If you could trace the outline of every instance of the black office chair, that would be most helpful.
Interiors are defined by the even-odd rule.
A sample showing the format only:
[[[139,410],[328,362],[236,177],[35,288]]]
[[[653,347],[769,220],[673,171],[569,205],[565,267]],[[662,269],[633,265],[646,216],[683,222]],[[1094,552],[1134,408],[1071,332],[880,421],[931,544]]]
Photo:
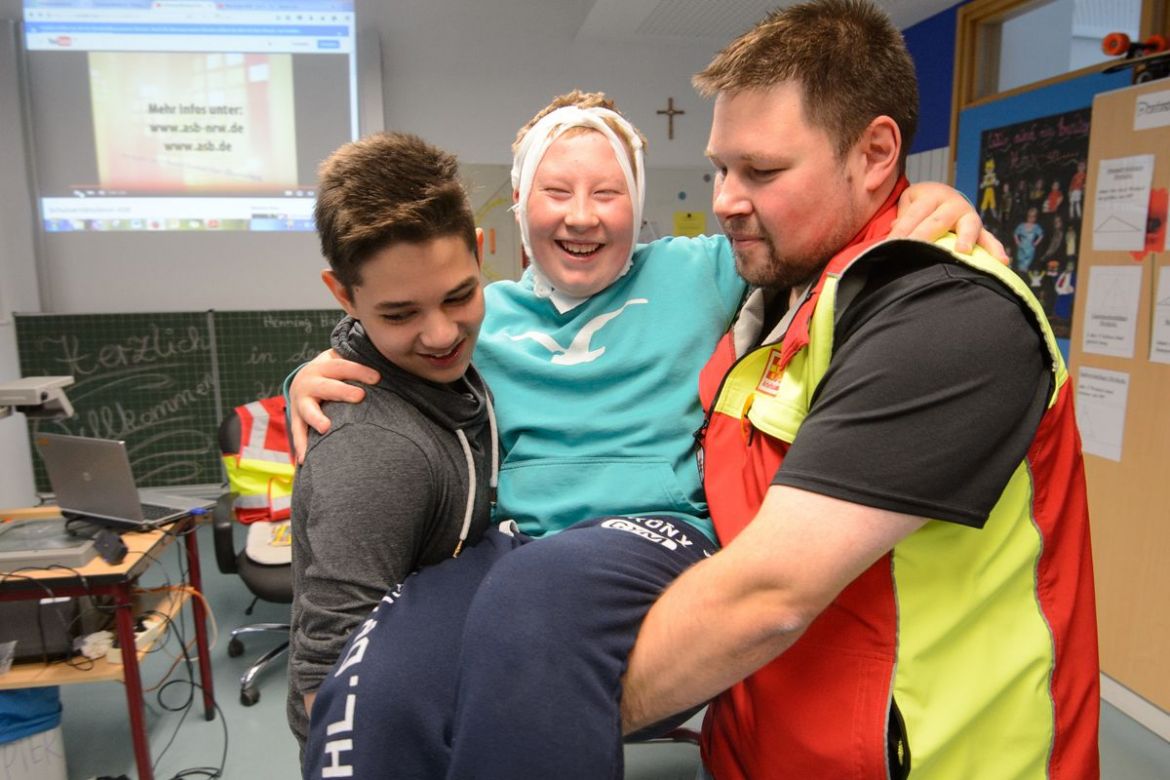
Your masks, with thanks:
[[[254,597],[244,614],[251,615],[258,600],[291,605],[293,596],[291,563],[273,565],[258,563],[248,556],[246,549],[235,550],[234,527],[237,521],[234,507],[235,493],[228,492],[220,497],[213,510],[213,536],[218,569],[225,574],[237,574]],[[256,659],[241,678],[240,701],[245,706],[250,706],[259,701],[260,695],[256,685],[257,676],[274,661],[288,651],[290,627],[289,623],[258,623],[233,628],[227,650],[230,657],[238,657],[244,653],[245,648],[241,637],[246,634],[275,632],[281,634],[283,641]],[[219,443],[223,454],[234,454],[240,451],[241,424],[238,415],[233,411],[221,424],[219,430]]]

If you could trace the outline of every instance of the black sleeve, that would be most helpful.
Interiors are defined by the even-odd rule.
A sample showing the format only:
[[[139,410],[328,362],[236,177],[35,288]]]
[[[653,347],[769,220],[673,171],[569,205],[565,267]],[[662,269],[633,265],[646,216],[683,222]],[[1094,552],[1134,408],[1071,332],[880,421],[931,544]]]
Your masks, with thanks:
[[[981,527],[1010,477],[1025,456],[1047,404],[1052,379],[1045,347],[1034,321],[1014,294],[978,272],[950,263],[935,263],[906,272],[871,271],[869,282],[838,323],[835,353],[805,420],[772,484],[791,486],[873,507]]]

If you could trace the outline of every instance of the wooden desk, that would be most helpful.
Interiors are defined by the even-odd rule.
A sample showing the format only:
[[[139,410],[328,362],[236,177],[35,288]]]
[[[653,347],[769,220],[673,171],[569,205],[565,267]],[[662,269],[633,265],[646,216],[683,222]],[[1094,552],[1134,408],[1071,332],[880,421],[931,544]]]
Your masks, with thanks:
[[[177,618],[184,602],[190,601],[195,627],[196,647],[206,720],[214,719],[215,707],[206,622],[206,609],[202,599],[181,591],[134,593],[138,578],[154,564],[165,549],[179,537],[184,541],[188,578],[183,584],[202,594],[199,552],[194,533],[197,517],[189,516],[159,531],[123,533],[122,538],[129,550],[121,563],[111,566],[99,557],[75,570],[85,578],[84,585],[74,573],[54,570],[22,570],[18,576],[6,580],[0,575],[0,602],[44,598],[46,587],[56,596],[110,596],[114,599],[116,633],[122,656],[121,666],[99,658],[85,671],[62,662],[46,664],[36,662],[15,664],[8,673],[0,676],[0,689],[10,689],[108,681],[124,681],[136,763],[140,780],[153,780],[152,763],[145,726],[143,692],[139,663],[147,650],[137,651],[134,633],[134,612],[154,609],[172,618]],[[60,517],[56,507],[42,507],[33,509],[0,510],[0,522],[19,519]]]

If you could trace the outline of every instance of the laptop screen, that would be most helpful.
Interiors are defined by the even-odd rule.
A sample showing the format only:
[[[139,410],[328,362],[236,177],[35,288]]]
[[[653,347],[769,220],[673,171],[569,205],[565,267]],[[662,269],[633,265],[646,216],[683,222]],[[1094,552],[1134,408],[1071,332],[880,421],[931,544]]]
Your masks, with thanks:
[[[176,511],[163,518],[146,518],[144,514],[125,445],[122,441],[43,433],[37,433],[33,439],[42,458],[58,504],[63,511],[112,522],[122,526],[150,526],[160,522],[168,522],[182,516],[183,511]]]

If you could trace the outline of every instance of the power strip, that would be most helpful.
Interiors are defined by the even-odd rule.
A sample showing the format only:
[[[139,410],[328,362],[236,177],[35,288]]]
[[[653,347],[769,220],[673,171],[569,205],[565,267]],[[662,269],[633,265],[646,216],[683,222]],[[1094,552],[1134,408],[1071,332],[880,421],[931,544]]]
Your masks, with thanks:
[[[143,629],[135,632],[136,649],[140,652],[151,649],[166,628],[167,622],[160,617],[152,616],[142,619]],[[122,655],[120,647],[112,646],[106,654],[106,662],[118,665],[122,665]]]

